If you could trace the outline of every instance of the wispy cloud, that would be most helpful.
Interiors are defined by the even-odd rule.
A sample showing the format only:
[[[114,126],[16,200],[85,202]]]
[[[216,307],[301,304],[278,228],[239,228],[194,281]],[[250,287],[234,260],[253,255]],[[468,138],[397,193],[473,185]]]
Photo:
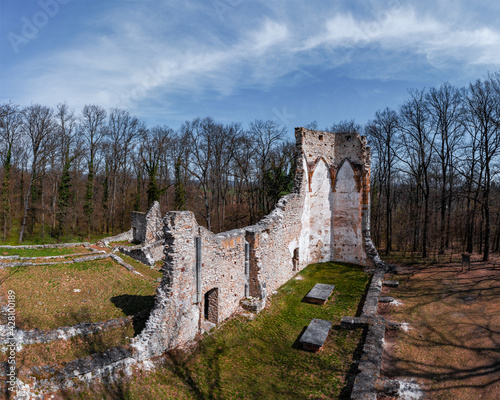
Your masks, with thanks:
[[[267,4],[267,14],[250,14],[251,7],[244,2],[226,14],[222,25],[212,7],[206,6],[194,21],[187,20],[186,14],[178,15],[171,9],[159,11],[156,16],[135,1],[88,22],[88,28],[76,37],[71,48],[56,48],[35,59],[10,67],[17,72],[11,76],[25,103],[32,100],[50,104],[66,100],[79,107],[88,102],[96,102],[108,107],[117,105],[130,106],[146,98],[164,99],[173,94],[189,92],[200,95],[207,89],[227,96],[242,87],[269,87],[278,79],[295,70],[312,66],[330,70],[343,64],[356,63],[356,71],[365,71],[366,76],[380,73],[380,78],[387,78],[389,74],[407,73],[405,59],[423,58],[433,68],[470,68],[475,67],[500,68],[500,30],[494,26],[461,25],[450,19],[419,10],[405,3],[398,2],[372,13],[359,14],[356,9],[323,9],[298,7],[295,13],[291,2]],[[193,12],[193,2],[179,2],[178,6]]]

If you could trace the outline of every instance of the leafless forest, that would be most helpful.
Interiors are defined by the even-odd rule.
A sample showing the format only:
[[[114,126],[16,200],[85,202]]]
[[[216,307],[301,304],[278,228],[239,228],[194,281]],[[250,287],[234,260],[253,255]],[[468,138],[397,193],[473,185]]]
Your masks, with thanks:
[[[66,240],[114,234],[130,229],[130,211],[145,211],[152,202],[159,200],[162,210],[192,210],[199,222],[215,232],[241,227],[255,222],[270,211],[279,198],[293,187],[295,143],[287,140],[291,133],[274,121],[254,120],[245,129],[241,123],[220,123],[209,117],[186,121],[177,131],[165,126],[147,127],[144,122],[122,109],[107,110],[92,103],[77,112],[65,103],[53,108],[38,104],[26,106],[8,103],[0,105],[0,143],[2,170],[0,225],[2,242]],[[450,250],[482,253],[485,259],[500,248],[499,154],[500,150],[500,73],[495,73],[464,88],[445,83],[439,87],[408,91],[408,99],[396,109],[386,108],[376,113],[373,120],[363,126],[353,121],[339,121],[324,129],[331,131],[357,131],[368,136],[372,152],[372,235],[381,253],[394,251],[411,252],[426,257],[432,252],[445,253]],[[306,127],[318,129],[317,123],[313,122]]]

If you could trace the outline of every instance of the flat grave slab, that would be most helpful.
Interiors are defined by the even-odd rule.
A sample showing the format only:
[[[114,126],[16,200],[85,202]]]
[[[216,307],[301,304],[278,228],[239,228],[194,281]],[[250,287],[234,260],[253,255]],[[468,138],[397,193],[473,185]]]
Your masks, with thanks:
[[[318,283],[309,291],[304,300],[310,303],[319,304],[325,304],[329,297],[332,293],[334,289],[334,285],[324,284]]]
[[[310,351],[316,351],[320,350],[324,343],[328,335],[329,331],[332,326],[332,321],[323,320],[319,319],[313,319],[301,337],[299,341],[303,349]]]

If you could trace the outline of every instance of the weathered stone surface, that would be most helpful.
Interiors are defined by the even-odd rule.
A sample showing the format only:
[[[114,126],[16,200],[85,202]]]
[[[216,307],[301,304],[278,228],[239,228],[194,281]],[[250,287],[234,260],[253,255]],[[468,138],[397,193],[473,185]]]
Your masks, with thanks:
[[[260,299],[256,298],[245,298],[240,301],[240,305],[241,305],[243,309],[251,312],[256,313],[260,312],[265,306],[265,300]]]
[[[318,304],[325,304],[328,299],[332,293],[334,289],[334,285],[324,284],[318,283],[311,289],[305,297],[305,300],[308,302]]]
[[[332,326],[332,321],[323,320],[319,319],[313,319],[299,340],[299,342],[305,350],[315,351],[319,350],[323,345],[325,341],[328,336],[329,331]]]
[[[105,238],[98,241],[97,244],[102,246],[105,247],[110,247],[109,243],[115,242],[126,241],[132,241],[133,239],[133,229],[130,229],[130,230],[114,236],[108,237]]]
[[[369,322],[369,318],[362,318],[346,316],[347,317],[342,317],[340,325],[342,329],[346,329],[351,330],[363,327]]]
[[[381,296],[383,297],[379,297],[379,302],[382,303],[389,303],[394,302],[394,298],[389,296]]]
[[[396,288],[399,287],[399,283],[398,281],[386,280],[388,281],[383,281],[383,286]]]
[[[384,269],[379,269],[375,271],[372,277],[370,285],[365,301],[363,308],[362,316],[375,315],[377,311],[379,298],[382,288],[382,281],[385,274]]]
[[[115,254],[111,253],[110,256],[112,259],[121,265],[134,274],[142,276],[142,274],[137,271],[133,266],[127,263],[121,258]]]
[[[163,219],[161,215],[160,206],[156,200],[147,212],[148,213],[132,212],[132,236],[134,241],[146,245],[163,239]]]
[[[109,253],[104,253],[106,254],[99,254],[88,256],[75,258],[71,261],[76,262],[81,262],[97,260],[108,258],[110,256]]]
[[[378,392],[381,392],[388,396],[397,396],[400,389],[401,383],[397,380],[390,379],[384,378],[380,378],[376,381],[375,386]]]
[[[147,248],[140,245],[137,246],[115,246],[114,250],[115,249],[128,256],[146,265],[151,266],[155,266],[155,259]]]

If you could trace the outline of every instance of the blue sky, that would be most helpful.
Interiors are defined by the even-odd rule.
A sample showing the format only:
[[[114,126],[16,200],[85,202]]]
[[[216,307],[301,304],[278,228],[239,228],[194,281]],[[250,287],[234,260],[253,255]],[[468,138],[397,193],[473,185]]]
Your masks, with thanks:
[[[253,119],[273,119],[287,126],[291,134],[294,126],[303,126],[316,119],[320,128],[348,118],[365,124],[380,109],[399,106],[407,97],[407,89],[437,86],[447,81],[460,87],[500,69],[500,4],[497,0],[485,1],[439,0],[428,1],[390,0],[266,0],[139,0],[0,0],[0,102],[13,101],[23,106],[35,102],[53,106],[65,101],[78,112],[86,103],[125,108],[151,125],[165,124],[177,129],[184,120],[199,116],[211,116],[222,122],[239,121],[246,125]]]

